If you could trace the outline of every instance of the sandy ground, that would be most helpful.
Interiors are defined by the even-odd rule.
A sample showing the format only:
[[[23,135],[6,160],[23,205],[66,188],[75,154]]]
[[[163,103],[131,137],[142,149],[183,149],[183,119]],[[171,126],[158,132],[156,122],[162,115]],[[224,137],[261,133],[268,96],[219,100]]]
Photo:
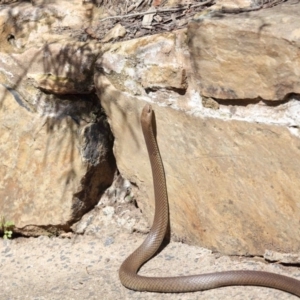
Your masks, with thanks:
[[[181,294],[163,294],[131,291],[122,286],[118,278],[118,269],[122,262],[144,239],[145,235],[138,233],[129,233],[123,228],[116,228],[108,224],[99,229],[98,234],[88,235],[78,235],[72,234],[67,238],[56,237],[18,238],[11,240],[0,240],[0,264],[1,300],[24,299],[38,300],[47,299],[170,299],[178,300],[228,299],[244,300],[249,299],[299,299],[287,293],[271,289],[259,287],[228,287],[200,292]],[[278,264],[268,264],[260,258],[249,259],[216,255],[205,249],[186,245],[179,243],[171,242],[160,254],[146,264],[139,273],[157,276],[198,274],[200,273],[233,269],[242,269],[265,270],[296,277],[300,280],[300,268],[282,266]]]

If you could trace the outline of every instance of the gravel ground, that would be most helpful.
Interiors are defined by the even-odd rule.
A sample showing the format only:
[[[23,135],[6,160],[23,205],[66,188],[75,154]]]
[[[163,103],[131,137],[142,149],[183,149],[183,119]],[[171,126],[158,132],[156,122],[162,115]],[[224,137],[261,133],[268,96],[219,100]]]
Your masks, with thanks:
[[[18,238],[11,240],[0,240],[0,264],[1,300],[24,299],[40,300],[45,299],[170,299],[178,300],[230,299],[244,300],[249,299],[299,299],[287,293],[271,289],[258,287],[227,287],[208,291],[182,294],[164,294],[141,292],[136,292],[128,290],[121,285],[118,278],[118,269],[123,260],[143,241],[146,235],[135,233],[130,234],[123,228],[114,229],[108,224],[101,229],[97,235],[78,235],[72,234],[67,238],[56,237]],[[212,254],[208,249],[190,246],[172,241],[160,254],[146,264],[139,273],[156,276],[197,274],[205,272],[219,271],[231,269],[242,269],[265,270],[296,277],[300,280],[300,268],[292,267],[285,267],[278,264],[268,264],[260,258],[237,258]]]

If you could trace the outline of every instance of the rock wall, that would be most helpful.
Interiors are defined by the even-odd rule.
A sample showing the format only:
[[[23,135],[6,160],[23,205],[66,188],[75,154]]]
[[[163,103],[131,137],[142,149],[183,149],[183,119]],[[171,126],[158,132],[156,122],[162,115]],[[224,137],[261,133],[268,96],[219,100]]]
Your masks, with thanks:
[[[114,138],[113,150],[118,169],[123,177],[129,179],[138,189],[136,196],[139,207],[151,223],[154,209],[152,181],[149,162],[140,126],[140,112],[145,103],[151,103],[155,111],[157,124],[157,137],[165,168],[168,188],[172,234],[178,239],[203,246],[226,254],[263,255],[264,251],[300,252],[300,209],[298,179],[300,163],[298,66],[300,59],[297,46],[300,40],[296,12],[300,4],[287,2],[271,8],[242,13],[246,9],[233,10],[237,14],[227,13],[217,5],[194,16],[187,28],[115,43],[118,38],[123,39],[132,33],[129,29],[110,31],[105,44],[92,39],[100,32],[92,13],[84,20],[84,11],[93,11],[99,17],[99,10],[90,4],[80,7],[76,0],[73,9],[78,13],[73,24],[67,17],[72,8],[68,2],[64,13],[63,7],[43,6],[38,9],[48,9],[44,16],[51,19],[51,27],[40,27],[42,17],[36,21],[36,36],[44,29],[49,40],[41,39],[35,45],[31,36],[25,34],[23,40],[16,30],[11,33],[6,26],[1,37],[7,44],[0,54],[0,71],[2,102],[0,136],[1,145],[0,152],[5,159],[1,163],[2,176],[0,206],[5,214],[16,221],[20,227],[32,224],[45,226],[51,224],[67,226],[98,202],[104,190],[111,183],[115,168],[110,149],[112,142],[99,103],[107,116]],[[69,27],[68,35],[61,30],[60,37],[54,29],[59,20]],[[90,36],[77,35],[80,23]],[[17,16],[26,17],[23,9]],[[1,18],[7,21],[7,14],[2,13]],[[286,25],[280,27],[279,20]]]

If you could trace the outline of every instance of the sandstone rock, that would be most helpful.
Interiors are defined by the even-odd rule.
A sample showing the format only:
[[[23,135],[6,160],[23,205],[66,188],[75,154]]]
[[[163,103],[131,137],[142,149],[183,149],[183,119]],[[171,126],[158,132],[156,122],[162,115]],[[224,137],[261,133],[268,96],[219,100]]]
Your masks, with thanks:
[[[209,18],[201,18],[197,21],[190,23],[188,29],[189,47],[193,64],[195,68],[195,75],[199,83],[199,90],[203,96],[221,99],[253,99],[260,98],[266,100],[282,100],[291,93],[300,93],[299,75],[300,61],[300,52],[299,17],[298,12],[300,4],[289,1],[275,7],[254,12],[235,15],[213,15]]]
[[[280,253],[275,251],[267,250],[266,250],[264,254],[264,259],[268,261],[277,262],[284,264],[299,265],[300,261],[300,254],[298,253],[290,254],[292,253]]]
[[[14,5],[8,5],[1,7],[0,18],[5,18],[6,22],[1,22],[0,33],[1,50],[2,52],[21,51],[25,48],[36,47],[40,47],[47,43],[55,42],[80,41],[84,35],[84,27],[93,22],[93,17],[98,20],[99,16],[98,10],[94,10],[93,3],[84,3],[80,0],[69,1],[65,0],[58,1],[58,0],[47,1],[43,0],[37,0],[35,1],[20,1]],[[16,42],[14,45],[9,45],[6,40],[8,35],[12,35]]]
[[[19,54],[16,53],[12,54],[0,53],[1,57],[0,66],[0,80],[13,94],[15,98],[23,107],[27,107],[30,111],[35,112],[44,117],[52,117],[57,120],[61,120],[67,117],[71,117],[75,122],[79,123],[84,121],[93,122],[94,118],[93,114],[92,101],[90,101],[93,97],[91,93],[94,89],[93,80],[93,68],[96,57],[99,53],[97,47],[83,43],[63,44],[54,43],[40,48],[30,48]]]
[[[140,95],[145,95],[154,90],[166,90],[175,91],[174,98],[178,95],[177,90],[184,94],[187,88],[188,66],[182,64],[182,56],[185,56],[181,51],[177,51],[176,44],[182,44],[183,35],[176,36],[172,33],[158,35],[144,39],[127,41],[126,43],[119,43],[103,49],[104,53],[96,64],[98,68],[102,68],[106,73],[109,79],[121,90]],[[136,64],[141,58],[143,63]]]
[[[45,234],[48,230],[55,234],[59,228],[68,230],[70,225],[77,220],[87,211],[96,205],[105,189],[111,184],[115,170],[114,160],[111,153],[107,129],[99,123],[95,123],[93,130],[88,129],[92,124],[85,125],[81,119],[81,125],[74,121],[72,114],[58,119],[52,118],[47,119],[43,118],[29,109],[21,106],[7,89],[0,85],[1,104],[0,113],[0,154],[2,158],[0,164],[0,175],[1,179],[0,194],[0,215],[14,222],[20,233],[31,235]],[[88,149],[93,144],[94,153],[86,152],[83,161],[79,150]],[[73,110],[76,111],[76,103],[73,103]],[[42,229],[37,229],[38,225]],[[81,109],[80,105],[77,110]]]
[[[178,239],[203,246],[223,253],[245,255],[263,255],[266,248],[280,252],[299,252],[299,241],[300,233],[298,223],[300,214],[298,178],[300,141],[298,129],[292,130],[286,125],[299,123],[299,115],[291,113],[300,110],[297,98],[277,107],[254,103],[248,107],[231,106],[222,104],[209,108],[202,105],[197,80],[194,80],[189,55],[186,49],[185,30],[169,34],[149,37],[124,43],[118,43],[106,48],[104,55],[96,63],[98,71],[95,75],[95,84],[98,96],[107,114],[115,138],[114,152],[121,174],[140,188],[137,196],[138,204],[151,224],[153,213],[153,190],[150,165],[140,126],[140,113],[145,102],[152,102],[156,116],[159,147],[163,158],[166,173],[170,205],[171,231]],[[180,67],[186,74],[186,89],[183,94],[171,84],[170,77],[166,77],[164,86],[159,89],[147,89],[140,83],[144,73],[144,80],[155,81],[158,77],[156,72],[151,73],[152,66],[161,65],[163,70],[167,67],[174,70]]]
[[[60,229],[69,230],[71,224],[96,205],[105,189],[112,183],[115,167],[115,162],[111,151],[113,139],[99,106],[95,101],[93,79],[94,62],[101,52],[101,46],[96,42],[82,43],[84,25],[99,14],[90,14],[94,7],[92,3],[88,4],[76,1],[34,1],[1,7],[0,16],[0,113],[1,117],[0,132],[0,152],[4,159],[0,167],[0,173],[2,177],[0,196],[1,215],[15,222],[17,231],[28,235],[57,234]]]
[[[120,24],[117,24],[115,27],[110,30],[102,40],[102,42],[108,42],[114,40],[116,40],[121,37],[124,37],[126,33],[126,29]]]
[[[41,102],[41,98],[46,99],[45,101],[50,101],[51,96],[48,97],[47,93],[62,94],[85,94],[90,93],[93,89],[93,84],[92,79],[94,62],[99,54],[99,50],[96,45],[83,43],[75,43],[61,44],[56,43],[52,44],[48,44],[40,48],[30,48],[20,54],[9,54],[1,53],[0,71],[0,78],[3,83],[17,90],[25,100],[32,105],[36,105],[36,103]]]
[[[0,52],[0,82],[13,89],[19,94],[19,97],[29,108],[42,114],[50,115],[50,110],[56,117],[60,114],[65,98],[70,99],[75,97],[64,97],[68,94],[90,94],[94,88],[92,79],[95,60],[101,52],[101,46],[96,42],[81,42],[76,40],[74,33],[82,28],[83,24],[89,20],[86,14],[89,5],[82,5],[81,1],[52,1],[45,3],[19,3],[13,6],[5,6],[0,12],[0,41],[1,45]],[[71,36],[64,30],[57,32],[58,28],[65,28],[65,27],[73,29]],[[67,16],[72,13],[73,20],[66,21]],[[80,15],[79,21],[73,21]]]

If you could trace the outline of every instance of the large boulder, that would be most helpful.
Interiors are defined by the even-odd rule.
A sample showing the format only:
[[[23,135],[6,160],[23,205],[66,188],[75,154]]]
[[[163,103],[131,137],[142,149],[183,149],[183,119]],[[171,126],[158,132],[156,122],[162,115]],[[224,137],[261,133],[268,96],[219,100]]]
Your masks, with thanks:
[[[195,78],[197,79],[203,96],[226,100],[239,99],[260,99],[274,101],[280,101],[292,93],[300,93],[299,71],[300,67],[300,55],[299,12],[300,4],[288,1],[271,9],[265,9],[248,13],[224,15],[213,11],[209,18],[201,15],[195,17],[196,21],[189,24],[188,31],[189,47],[192,62],[195,68]]]
[[[101,53],[101,45],[97,42],[86,42],[87,36],[82,26],[90,24],[91,12],[94,8],[92,3],[83,4],[82,1],[33,1],[29,3],[22,2],[1,6],[0,19],[0,150],[1,157],[0,168],[1,185],[0,192],[0,215],[16,224],[15,230],[24,234],[33,235],[56,233],[59,229],[70,230],[70,226],[95,206],[106,189],[112,183],[116,167],[112,151],[113,137],[94,93],[93,74],[95,61]]]
[[[266,249],[281,252],[298,252],[300,248],[300,229],[298,224],[300,216],[300,194],[298,172],[300,165],[300,142],[296,125],[300,117],[293,112],[300,110],[298,99],[294,98],[276,108],[265,103],[254,103],[248,106],[219,104],[210,108],[205,107],[200,95],[201,91],[194,72],[202,71],[191,67],[192,54],[187,51],[186,30],[176,32],[111,45],[96,64],[95,84],[99,98],[107,114],[115,138],[114,152],[120,173],[139,187],[138,203],[151,224],[154,210],[154,197],[150,165],[140,125],[140,114],[145,103],[152,103],[156,117],[158,142],[164,164],[166,174],[170,207],[171,231],[178,239],[229,254],[262,255]],[[169,76],[173,72],[178,76]]]
[[[0,153],[1,157],[0,168],[1,185],[0,194],[0,215],[15,223],[18,231],[24,234],[36,235],[49,231],[54,234],[60,229],[68,230],[71,224],[81,218],[83,214],[95,206],[106,189],[112,182],[115,170],[114,158],[111,151],[112,142],[109,129],[102,118],[95,122],[84,123],[81,119],[80,125],[71,115],[60,118],[51,117],[45,118],[18,103],[14,96],[4,86],[0,85],[1,104],[0,115]],[[77,111],[77,117],[81,115],[83,119],[82,102],[72,103],[73,111]],[[85,103],[86,109],[91,103]],[[38,227],[46,229],[44,232]]]

